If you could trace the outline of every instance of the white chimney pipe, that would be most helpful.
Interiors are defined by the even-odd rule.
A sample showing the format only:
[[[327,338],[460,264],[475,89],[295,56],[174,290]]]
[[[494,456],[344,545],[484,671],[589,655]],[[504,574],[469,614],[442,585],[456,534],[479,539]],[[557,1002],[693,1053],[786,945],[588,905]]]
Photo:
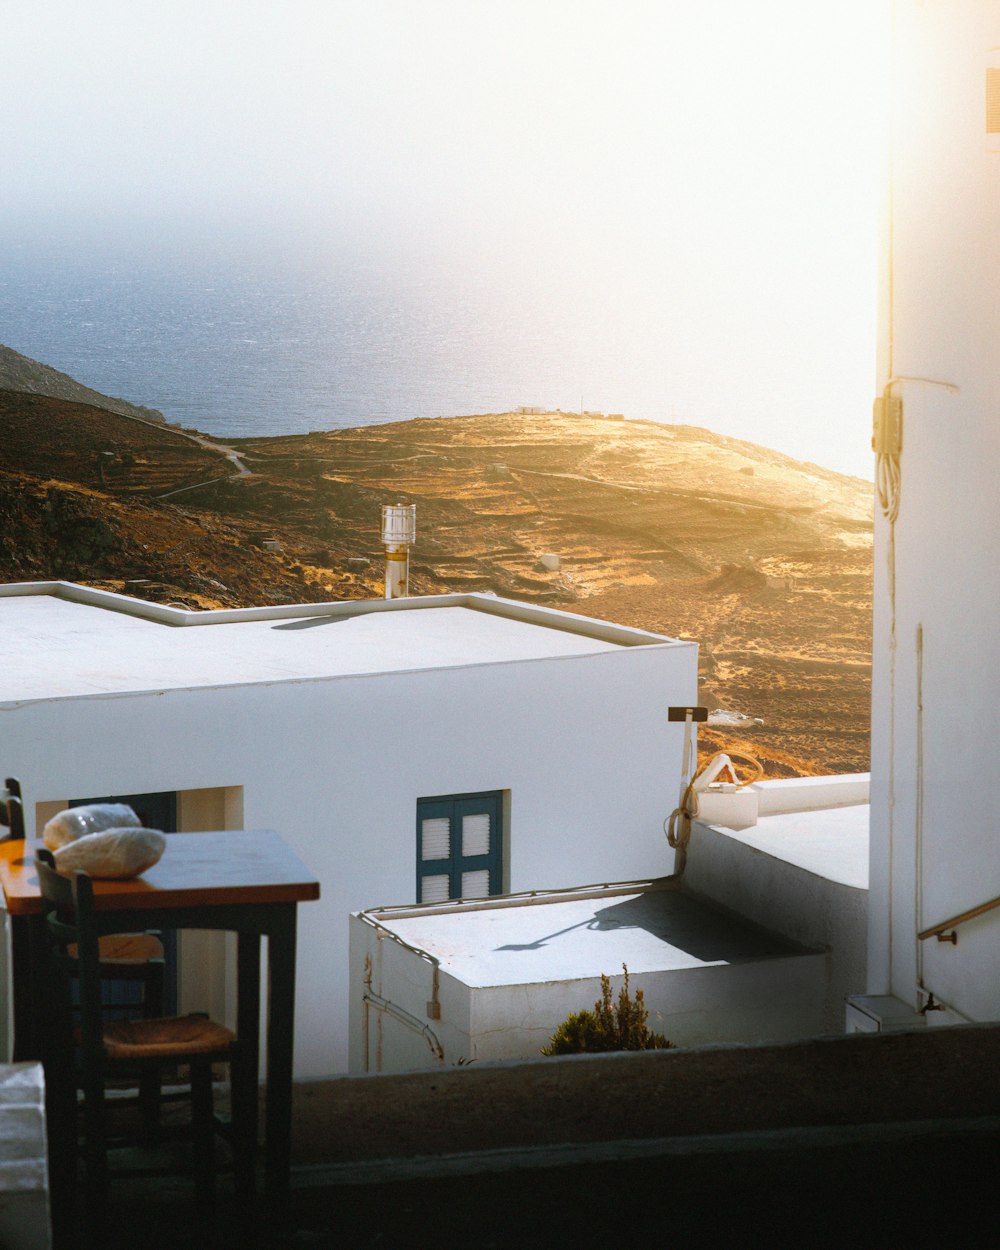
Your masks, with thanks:
[[[382,542],[386,550],[385,598],[391,599],[408,596],[409,584],[409,548],[415,540],[416,526],[415,516],[416,506],[396,504],[382,506]]]

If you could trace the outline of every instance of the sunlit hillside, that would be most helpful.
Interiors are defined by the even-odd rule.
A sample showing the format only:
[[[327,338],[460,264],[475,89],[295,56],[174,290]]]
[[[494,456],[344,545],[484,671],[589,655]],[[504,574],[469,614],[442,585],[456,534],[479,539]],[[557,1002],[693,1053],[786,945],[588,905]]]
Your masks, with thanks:
[[[222,449],[191,440],[190,433],[40,396],[0,391],[0,577],[7,581],[57,577],[196,608],[381,596],[380,504],[416,503],[418,530],[411,571],[411,593],[484,590],[697,640],[701,648],[701,700],[715,714],[702,744],[739,746],[761,757],[770,775],[867,770],[870,660],[871,485],[704,429],[563,413],[507,413],[411,421],[301,436],[233,441],[249,474],[241,477]]]

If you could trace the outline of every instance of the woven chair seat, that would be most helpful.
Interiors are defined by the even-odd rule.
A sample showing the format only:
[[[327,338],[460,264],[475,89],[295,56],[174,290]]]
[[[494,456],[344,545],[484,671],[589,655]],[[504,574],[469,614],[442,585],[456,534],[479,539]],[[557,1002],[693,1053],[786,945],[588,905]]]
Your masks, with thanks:
[[[201,1016],[126,1020],[107,1022],[101,1031],[107,1059],[122,1060],[165,1058],[182,1058],[227,1052],[235,1038],[234,1032],[225,1027]]]
[[[98,941],[99,960],[103,964],[133,965],[138,966],[155,959],[160,960],[164,959],[164,949],[161,940],[153,934],[145,933],[132,933],[130,934],[112,934],[100,937]],[[75,959],[77,955],[76,944],[70,944],[67,948],[67,953]]]

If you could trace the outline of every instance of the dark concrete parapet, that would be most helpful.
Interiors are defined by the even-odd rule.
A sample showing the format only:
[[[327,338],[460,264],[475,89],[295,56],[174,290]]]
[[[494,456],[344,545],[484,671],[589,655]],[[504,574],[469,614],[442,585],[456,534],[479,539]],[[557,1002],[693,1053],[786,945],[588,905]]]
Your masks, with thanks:
[[[688,1050],[542,1059],[536,1062],[496,1063],[398,1075],[341,1078],[296,1087],[295,1154],[297,1164],[331,1163],[573,1144],[778,1132],[782,1130],[895,1125],[923,1125],[1000,1116],[1000,1083],[995,1079],[1000,1026],[977,1025],[917,1032],[815,1039],[784,1045],[707,1047]]]

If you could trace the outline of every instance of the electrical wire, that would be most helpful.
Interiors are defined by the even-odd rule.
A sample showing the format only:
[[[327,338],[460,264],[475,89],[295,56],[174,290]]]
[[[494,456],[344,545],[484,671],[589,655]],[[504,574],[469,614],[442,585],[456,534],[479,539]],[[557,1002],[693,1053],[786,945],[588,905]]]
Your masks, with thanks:
[[[691,834],[691,821],[696,812],[691,803],[695,783],[720,757],[728,760],[732,755],[753,765],[755,774],[740,782],[730,764],[730,771],[734,778],[737,789],[743,789],[753,784],[765,775],[763,766],[754,756],[733,749],[730,752],[717,752],[711,756],[702,769],[693,776],[684,790],[678,807],[665,819],[663,827],[668,844],[675,852],[675,876],[682,876],[686,865],[687,849]]]
[[[884,516],[890,525],[894,525],[899,513],[901,482],[900,458],[898,453],[880,453],[876,459],[876,488],[879,505]]]

